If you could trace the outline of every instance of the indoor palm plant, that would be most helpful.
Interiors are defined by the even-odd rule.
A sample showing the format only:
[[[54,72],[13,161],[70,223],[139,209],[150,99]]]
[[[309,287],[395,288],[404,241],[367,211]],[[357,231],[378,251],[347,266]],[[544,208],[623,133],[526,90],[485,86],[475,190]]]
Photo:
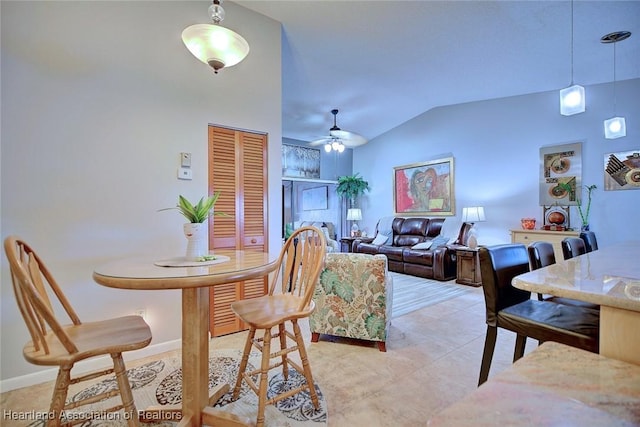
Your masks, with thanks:
[[[342,176],[338,178],[338,184],[336,191],[339,196],[345,197],[349,200],[352,207],[355,205],[355,200],[366,192],[370,190],[368,182],[363,179],[357,172],[356,174],[347,176]]]
[[[184,234],[188,240],[186,258],[192,260],[207,260],[210,258],[208,245],[209,237],[209,229],[207,220],[211,215],[220,216],[226,216],[226,213],[215,211],[214,207],[220,195],[219,191],[208,197],[203,197],[195,204],[192,203],[182,195],[179,195],[178,204],[174,207],[161,209],[160,211],[176,209],[189,221],[183,225]]]

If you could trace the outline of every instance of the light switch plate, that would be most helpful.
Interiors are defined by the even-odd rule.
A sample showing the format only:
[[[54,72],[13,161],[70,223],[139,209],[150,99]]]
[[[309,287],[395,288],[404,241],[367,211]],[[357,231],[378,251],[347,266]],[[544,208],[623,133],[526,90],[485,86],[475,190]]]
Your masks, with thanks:
[[[182,167],[178,169],[178,179],[187,180],[192,180],[192,170],[189,168],[187,168]]]

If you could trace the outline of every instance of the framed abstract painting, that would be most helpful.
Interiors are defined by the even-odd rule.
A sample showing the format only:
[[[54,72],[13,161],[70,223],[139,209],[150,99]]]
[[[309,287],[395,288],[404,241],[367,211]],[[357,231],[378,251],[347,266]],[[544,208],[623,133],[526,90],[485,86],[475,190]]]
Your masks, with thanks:
[[[640,150],[619,152],[606,154],[604,158],[604,187],[606,191],[617,190],[636,190],[640,189]]]
[[[540,148],[540,162],[541,166],[540,173],[539,202],[541,206],[545,206],[562,205],[562,206],[577,205],[577,198],[580,194],[579,190],[582,185],[582,166],[581,143],[577,142],[568,144],[544,147]]]
[[[454,157],[449,157],[430,161],[394,167],[394,212],[398,215],[415,215],[426,216],[430,215],[443,216],[451,216],[455,215],[454,180]]]

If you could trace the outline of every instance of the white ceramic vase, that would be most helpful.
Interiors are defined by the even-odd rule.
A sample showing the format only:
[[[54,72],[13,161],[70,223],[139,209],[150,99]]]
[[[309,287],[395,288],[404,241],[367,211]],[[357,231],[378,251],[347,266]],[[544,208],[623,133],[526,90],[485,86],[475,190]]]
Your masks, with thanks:
[[[190,260],[195,260],[199,257],[209,254],[209,231],[208,222],[202,223],[185,223],[183,227],[184,233],[188,241],[186,253],[186,258]]]

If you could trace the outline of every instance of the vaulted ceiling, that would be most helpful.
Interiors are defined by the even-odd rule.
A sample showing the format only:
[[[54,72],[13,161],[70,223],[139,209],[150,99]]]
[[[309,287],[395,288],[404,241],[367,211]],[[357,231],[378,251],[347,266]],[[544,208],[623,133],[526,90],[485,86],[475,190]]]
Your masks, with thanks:
[[[332,124],[331,108],[339,108],[338,124],[342,129],[356,132],[371,139],[430,109],[441,106],[555,90],[568,86],[571,82],[572,18],[571,1],[315,1],[299,0],[295,1],[234,1],[238,4],[281,22],[283,27],[283,136],[306,141],[325,136]],[[640,1],[576,1],[573,5],[573,76],[576,84],[589,85],[613,81],[614,46],[600,42],[602,36],[614,31],[627,30],[632,32],[632,37],[616,45],[616,80],[640,78]],[[587,109],[590,101],[587,92]]]

